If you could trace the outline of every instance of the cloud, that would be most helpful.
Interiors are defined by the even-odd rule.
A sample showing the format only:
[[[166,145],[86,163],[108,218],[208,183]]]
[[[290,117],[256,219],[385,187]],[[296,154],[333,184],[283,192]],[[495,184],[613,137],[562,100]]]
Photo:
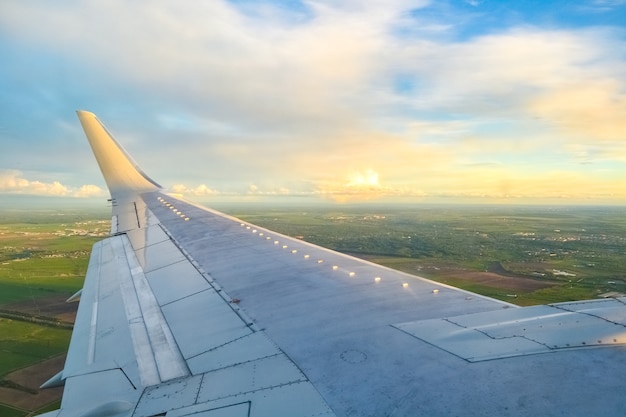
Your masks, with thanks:
[[[371,169],[369,169],[364,172],[356,172],[351,175],[347,187],[361,187],[376,188],[380,186],[379,181],[379,174]]]
[[[29,186],[30,182],[27,180],[19,177],[20,173],[17,171],[5,171],[0,173],[0,190],[18,190],[27,188]]]
[[[486,109],[513,112],[520,108],[519,100],[566,80],[576,81],[606,72],[604,67],[619,62],[614,53],[625,45],[616,42],[611,33],[597,29],[570,31],[524,27],[456,42],[445,38],[398,36],[394,31],[409,11],[416,17],[427,2],[337,3],[307,3],[307,19],[301,19],[299,11],[285,20],[285,9],[266,7],[262,16],[243,13],[233,5],[222,1],[187,3],[153,2],[152,6],[113,0],[106,3],[87,1],[47,7],[47,3],[12,4],[4,6],[3,26],[24,38],[34,38],[70,55],[78,50],[96,73],[105,67],[108,74],[184,104],[188,115],[183,119],[160,115],[170,128],[194,120],[194,127],[218,119],[222,124],[277,129],[281,126],[299,133],[308,130],[324,133],[338,129],[367,127],[366,116],[381,116],[389,99],[416,109],[456,110],[474,115]],[[408,98],[391,92],[392,80],[402,74],[416,86]],[[83,16],[99,16],[94,21]],[[119,22],[134,21],[132,25]]]
[[[602,12],[605,12],[613,10],[615,8],[626,4],[626,0],[592,0],[591,2],[590,9]]]
[[[624,34],[613,28],[541,28],[530,22],[511,27],[499,27],[460,36],[469,21],[483,15],[459,16],[451,6],[445,19],[435,19],[427,1],[335,2],[305,2],[298,6],[235,4],[224,1],[200,2],[129,2],[114,0],[54,3],[42,2],[14,2],[3,5],[0,29],[25,43],[42,47],[103,83],[103,88],[132,91],[118,100],[126,104],[116,112],[126,114],[136,103],[126,103],[126,98],[142,97],[142,105],[151,110],[142,126],[137,120],[125,125],[128,141],[145,144],[160,172],[170,177],[173,191],[188,196],[241,195],[312,195],[381,198],[407,196],[553,196],[570,184],[566,172],[574,176],[581,163],[625,162],[626,63]],[[576,193],[593,195],[599,187],[624,185],[589,172]],[[64,190],[63,185],[41,184],[39,192],[97,194],[97,189]],[[183,161],[197,178],[184,177],[172,161]],[[597,1],[595,5],[618,5],[620,1]],[[537,178],[524,175],[529,169],[537,173]],[[147,171],[162,183],[165,179]],[[482,2],[467,0],[474,7]],[[113,128],[115,120],[104,120]]]
[[[107,193],[102,189],[95,185],[82,185],[81,187],[73,191],[71,195],[75,197],[85,198],[98,197],[103,197]]]
[[[278,196],[301,195],[309,195],[311,194],[303,190],[293,191],[286,187],[281,186],[277,187],[262,188],[255,184],[250,184],[246,193],[246,195],[259,196]]]
[[[606,143],[622,142],[626,136],[626,104],[625,83],[609,79],[607,80],[589,80],[585,83],[568,85],[553,89],[535,97],[529,104],[529,108],[535,115],[548,119],[557,127],[569,135],[597,144]]]
[[[179,101],[184,96],[188,110],[209,109],[215,119],[262,127],[293,125],[304,125],[309,128],[342,124],[346,118],[354,117],[351,96],[367,84],[385,47],[387,24],[404,9],[393,2],[363,5],[356,2],[337,5],[309,3],[311,18],[297,23],[286,22],[281,13],[266,12],[261,18],[240,13],[233,5],[221,1],[185,3],[155,2],[148,8],[142,3],[114,1],[105,4],[97,1],[70,2],[50,8],[45,2],[3,7],[3,26],[15,35],[38,42],[66,54],[80,53],[90,64],[90,70],[98,74],[105,67],[108,79],[113,77]],[[425,2],[412,2],[414,7],[424,6]],[[99,16],[95,20],[84,16]]]
[[[83,198],[94,197],[103,197],[107,194],[100,187],[93,185],[84,185],[78,188],[74,188],[63,185],[59,181],[47,182],[43,182],[36,180],[30,180],[23,178],[21,172],[12,170],[0,171],[0,193],[48,196],[67,196]]]
[[[219,192],[206,186],[204,183],[194,188],[190,188],[183,184],[174,184],[170,190],[171,192],[185,196],[193,196],[200,197],[213,196],[219,194]]]
[[[611,79],[623,86],[624,59],[614,52],[625,44],[618,34],[606,29],[562,30],[549,30],[533,27],[511,28],[504,32],[480,36],[461,42],[443,42],[435,40],[400,43],[403,52],[389,54],[393,62],[388,70],[392,72],[397,68],[415,78],[418,86],[414,96],[421,98],[415,105],[451,109],[475,115],[488,110],[497,114],[506,114],[521,109],[526,100],[569,83],[574,84],[600,78]]]

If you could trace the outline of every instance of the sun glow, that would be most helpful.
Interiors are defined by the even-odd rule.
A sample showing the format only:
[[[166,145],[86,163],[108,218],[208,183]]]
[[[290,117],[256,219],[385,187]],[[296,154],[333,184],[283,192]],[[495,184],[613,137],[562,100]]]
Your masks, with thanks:
[[[341,203],[359,201],[364,201],[378,198],[385,194],[386,189],[379,183],[379,173],[371,169],[363,171],[353,171],[348,174],[344,174],[344,181],[339,180],[320,183],[317,187],[318,195],[323,196],[337,202]],[[341,179],[341,174],[336,176]]]
[[[379,174],[371,169],[369,169],[364,172],[358,172],[354,173],[349,176],[349,181],[347,184],[348,187],[379,187]]]

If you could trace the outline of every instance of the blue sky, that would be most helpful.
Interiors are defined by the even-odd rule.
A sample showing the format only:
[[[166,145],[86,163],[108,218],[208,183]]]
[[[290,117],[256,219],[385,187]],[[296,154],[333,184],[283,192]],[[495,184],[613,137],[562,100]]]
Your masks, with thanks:
[[[193,199],[249,200],[288,197],[341,202],[367,201],[626,204],[626,0],[532,1],[179,1],[25,1],[0,4],[0,141],[0,195],[38,195],[106,199],[106,190],[74,112],[77,108],[95,112],[150,176],[172,191]]]

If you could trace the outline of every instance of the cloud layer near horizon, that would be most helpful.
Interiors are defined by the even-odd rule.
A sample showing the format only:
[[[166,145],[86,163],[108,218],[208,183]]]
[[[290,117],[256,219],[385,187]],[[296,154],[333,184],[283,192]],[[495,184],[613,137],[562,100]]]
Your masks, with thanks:
[[[626,44],[624,26],[559,22],[555,13],[546,25],[525,9],[509,16],[480,2],[460,6],[452,2],[405,1],[367,2],[176,2],[156,1],[150,3],[115,1],[16,2],[4,5],[0,20],[5,39],[11,40],[18,63],[45,59],[52,70],[38,92],[58,104],[57,124],[74,123],[59,114],[75,103],[86,103],[135,155],[150,175],[186,195],[312,195],[340,201],[377,198],[417,198],[542,199],[626,201]],[[576,13],[575,7],[584,7],[598,19],[604,9],[623,5],[580,1],[564,6],[563,14]],[[20,65],[5,70],[15,83],[6,94],[19,94],[18,86],[29,82]],[[370,172],[378,178],[376,184],[355,184],[354,177]],[[61,89],[69,77],[76,86]]]
[[[49,183],[42,182],[35,180],[30,180],[23,178],[23,174],[18,171],[0,171],[0,193],[15,194],[53,196],[65,196],[81,198],[100,197],[106,197],[106,192],[98,186],[90,184],[84,185],[77,188],[73,187],[69,187],[57,181]]]

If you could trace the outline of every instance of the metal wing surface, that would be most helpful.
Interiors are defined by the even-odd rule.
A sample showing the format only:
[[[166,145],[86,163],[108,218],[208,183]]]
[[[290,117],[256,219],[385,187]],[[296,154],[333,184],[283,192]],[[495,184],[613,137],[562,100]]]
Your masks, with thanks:
[[[163,193],[157,183],[144,174],[92,113],[77,112],[111,192],[113,207],[112,236],[94,245],[65,368],[50,384],[65,382],[61,409],[49,414],[61,417],[132,416],[260,417],[321,416],[450,416],[623,415],[626,411],[626,349],[626,299],[596,300],[523,308],[393,270],[294,239]]]

